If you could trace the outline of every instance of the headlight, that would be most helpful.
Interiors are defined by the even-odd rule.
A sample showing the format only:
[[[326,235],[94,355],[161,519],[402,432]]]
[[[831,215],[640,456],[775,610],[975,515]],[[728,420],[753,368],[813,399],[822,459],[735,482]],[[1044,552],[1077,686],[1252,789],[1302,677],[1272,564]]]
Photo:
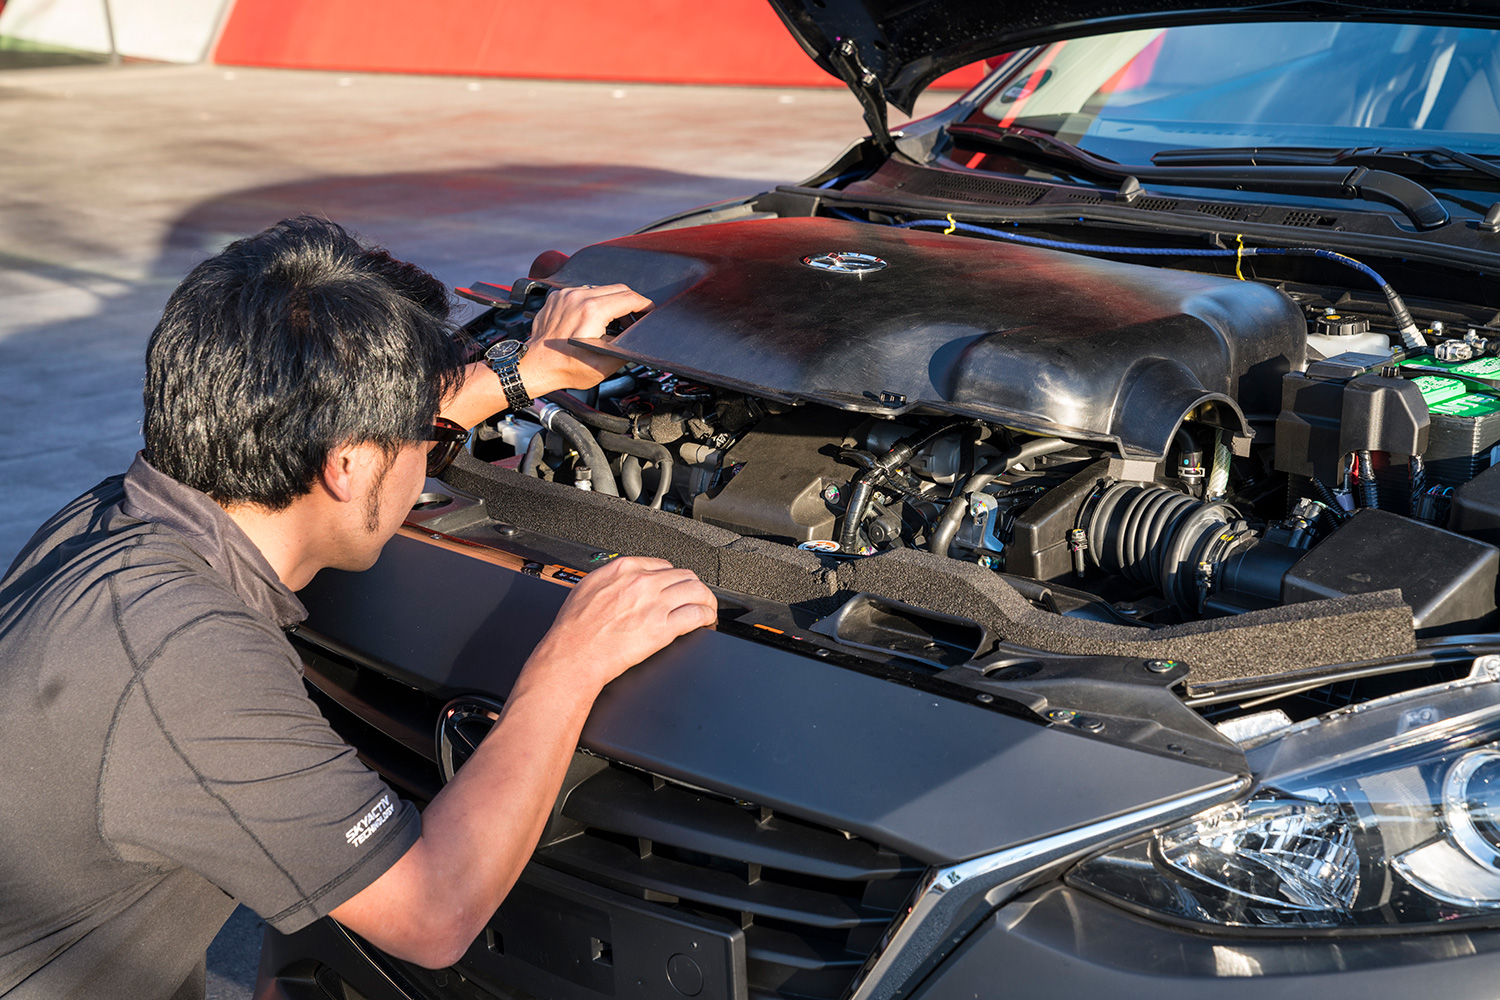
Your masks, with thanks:
[[[1458,918],[1500,923],[1500,689],[1487,672],[1477,670],[1471,679],[1388,698],[1290,727],[1246,751],[1258,785],[1247,800],[1207,810],[1189,822],[1090,858],[1069,874],[1069,883],[1149,914],[1211,927],[1307,929],[1348,929],[1447,923]]]

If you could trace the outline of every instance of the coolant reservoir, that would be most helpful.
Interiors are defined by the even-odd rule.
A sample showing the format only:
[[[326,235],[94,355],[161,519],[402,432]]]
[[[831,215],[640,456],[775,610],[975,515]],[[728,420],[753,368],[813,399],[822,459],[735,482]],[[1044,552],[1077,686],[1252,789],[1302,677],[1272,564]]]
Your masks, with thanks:
[[[1385,355],[1390,353],[1392,345],[1389,335],[1370,330],[1368,319],[1334,313],[1327,313],[1318,319],[1318,332],[1309,334],[1307,340],[1308,347],[1319,354],[1324,359],[1351,352],[1365,354]]]

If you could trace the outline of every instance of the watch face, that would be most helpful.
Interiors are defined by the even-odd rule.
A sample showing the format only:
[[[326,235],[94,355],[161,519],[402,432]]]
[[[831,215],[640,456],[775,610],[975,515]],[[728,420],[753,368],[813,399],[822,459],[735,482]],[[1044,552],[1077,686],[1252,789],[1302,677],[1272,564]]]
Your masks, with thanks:
[[[513,357],[518,357],[524,352],[524,342],[517,340],[503,340],[490,347],[485,353],[485,357],[491,361],[503,361]]]

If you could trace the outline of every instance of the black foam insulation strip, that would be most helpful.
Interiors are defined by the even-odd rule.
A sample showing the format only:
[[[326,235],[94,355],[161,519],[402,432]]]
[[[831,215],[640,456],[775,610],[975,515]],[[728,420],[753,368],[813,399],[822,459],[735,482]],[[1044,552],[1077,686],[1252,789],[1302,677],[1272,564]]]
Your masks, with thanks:
[[[1067,655],[1108,655],[1181,660],[1189,665],[1188,691],[1198,694],[1253,679],[1261,681],[1300,676],[1313,668],[1410,654],[1415,648],[1411,610],[1395,591],[1307,602],[1234,616],[1152,630],[1061,616],[1034,607],[999,575],[978,566],[907,548],[842,563],[833,572],[811,553],[619,500],[502,470],[462,454],[444,476],[457,489],[484,498],[490,517],[533,531],[575,540],[625,554],[654,556],[693,570],[708,584],[781,602],[833,606],[830,594],[866,592],[978,621],[1005,643]]]
[[[756,595],[774,601],[790,604],[829,597],[834,591],[834,576],[817,556],[790,546],[753,537],[741,537],[720,550],[720,586],[727,589]]]
[[[579,541],[609,551],[660,558],[693,570],[708,584],[787,603],[817,599],[832,594],[831,576],[814,554],[760,539],[743,537],[731,531],[636,504],[502,470],[462,454],[443,477],[457,489],[485,499],[488,516],[531,531]]]
[[[839,590],[872,593],[980,621],[1006,643],[1069,655],[1107,655],[1181,660],[1189,666],[1188,691],[1198,695],[1225,683],[1253,678],[1262,681],[1303,673],[1311,668],[1405,655],[1416,649],[1411,611],[1397,590],[1315,601],[1152,630],[1061,616],[1034,607],[998,575],[972,564],[943,559],[928,552],[904,549],[845,563],[838,570]]]

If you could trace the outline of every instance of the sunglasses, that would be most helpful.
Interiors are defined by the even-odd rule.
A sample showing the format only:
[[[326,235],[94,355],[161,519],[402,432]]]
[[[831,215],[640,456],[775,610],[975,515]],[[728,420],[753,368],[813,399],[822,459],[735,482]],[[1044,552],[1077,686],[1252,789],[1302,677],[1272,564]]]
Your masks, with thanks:
[[[442,473],[458,455],[468,441],[469,431],[453,421],[437,416],[424,439],[434,442],[427,455],[426,474],[430,477],[435,477]]]

